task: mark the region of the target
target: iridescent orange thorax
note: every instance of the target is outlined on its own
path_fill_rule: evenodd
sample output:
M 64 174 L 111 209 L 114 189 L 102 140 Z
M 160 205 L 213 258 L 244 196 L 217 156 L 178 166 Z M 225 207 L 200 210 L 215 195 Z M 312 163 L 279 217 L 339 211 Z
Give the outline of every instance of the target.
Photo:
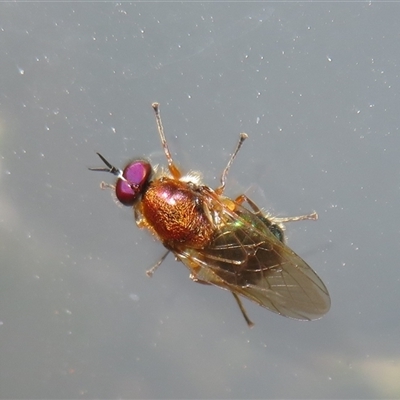
M 139 211 L 143 218 L 144 224 L 158 236 L 162 242 L 170 247 L 175 247 L 183 244 L 187 247 L 192 248 L 203 248 L 211 241 L 214 231 L 214 227 L 207 214 L 202 195 L 195 185 L 191 186 L 190 184 L 172 178 L 164 177 L 150 183 L 148 187 L 143 194 Z

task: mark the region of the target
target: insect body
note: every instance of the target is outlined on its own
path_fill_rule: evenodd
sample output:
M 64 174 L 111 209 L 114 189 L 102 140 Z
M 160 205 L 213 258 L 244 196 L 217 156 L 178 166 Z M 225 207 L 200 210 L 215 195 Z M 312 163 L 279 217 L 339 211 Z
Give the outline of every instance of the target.
M 243 296 L 268 309 L 281 315 L 301 320 L 311 320 L 319 318 L 330 309 L 330 299 L 327 289 L 321 280 L 305 261 L 284 244 L 283 222 L 317 218 L 317 213 L 296 217 L 276 218 L 263 214 L 256 204 L 244 195 L 231 199 L 223 195 L 229 169 L 247 135 L 242 133 L 235 150 L 221 176 L 221 185 L 215 189 L 201 184 L 199 174 L 193 172 L 184 176 L 172 159 L 165 136 L 157 102 L 153 104 L 158 130 L 168 165 L 168 171 L 162 170 L 156 173 L 147 160 L 136 160 L 130 163 L 122 170 L 116 168 L 98 153 L 106 167 L 89 169 L 110 172 L 118 177 L 115 186 L 103 184 L 114 189 L 117 199 L 124 205 L 133 207 L 136 223 L 141 228 L 146 228 L 163 243 L 167 251 L 159 261 L 147 272 L 150 277 L 170 252 L 190 270 L 191 280 L 201 283 L 214 285 L 231 291 L 248 325 L 254 325 L 248 317 L 239 297 Z

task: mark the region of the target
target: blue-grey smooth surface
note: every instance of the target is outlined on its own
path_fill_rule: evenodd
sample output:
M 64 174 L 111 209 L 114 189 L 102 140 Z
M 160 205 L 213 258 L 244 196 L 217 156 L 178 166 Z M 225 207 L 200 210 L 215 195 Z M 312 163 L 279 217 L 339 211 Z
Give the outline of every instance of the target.
M 19 3 L 0 3 L 0 398 L 374 398 L 400 396 L 400 314 L 399 215 L 400 103 L 399 99 L 400 43 L 399 5 L 387 3 L 181 3 L 167 2 L 131 3 Z M 332 310 L 318 322 L 299 322 L 283 318 L 247 301 L 245 305 L 256 326 L 249 331 L 230 293 L 191 282 L 185 267 L 170 256 L 150 280 L 144 272 L 165 252 L 160 244 L 135 226 L 131 210 L 116 206 L 110 192 L 98 189 L 101 180 L 113 183 L 113 176 L 88 171 L 86 167 L 102 165 L 94 152 L 98 151 L 119 167 L 134 157 L 151 157 L 152 162 L 165 164 L 150 103 L 158 100 L 171 150 L 183 169 L 201 169 L 206 183 L 214 188 L 241 131 L 249 134 L 228 178 L 227 194 L 233 197 L 245 191 L 261 206 L 276 215 L 298 215 L 317 210 L 321 219 L 288 224 L 288 244 L 310 263 L 328 286 L 332 300 Z

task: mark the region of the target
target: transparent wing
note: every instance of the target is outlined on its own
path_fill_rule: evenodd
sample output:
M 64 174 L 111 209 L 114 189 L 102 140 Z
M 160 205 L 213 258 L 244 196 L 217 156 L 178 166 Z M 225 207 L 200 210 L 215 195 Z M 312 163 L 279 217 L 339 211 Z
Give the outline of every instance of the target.
M 220 201 L 216 203 L 214 198 L 210 208 L 210 213 L 216 222 L 217 232 L 210 245 L 203 249 L 173 249 L 175 254 L 191 271 L 195 279 L 215 285 L 243 296 L 274 312 L 284 316 L 302 320 L 309 320 L 318 319 L 330 309 L 330 299 L 327 289 L 322 281 L 306 262 L 273 235 L 263 220 L 255 214 L 243 207 L 233 202 L 234 207 L 227 207 Z

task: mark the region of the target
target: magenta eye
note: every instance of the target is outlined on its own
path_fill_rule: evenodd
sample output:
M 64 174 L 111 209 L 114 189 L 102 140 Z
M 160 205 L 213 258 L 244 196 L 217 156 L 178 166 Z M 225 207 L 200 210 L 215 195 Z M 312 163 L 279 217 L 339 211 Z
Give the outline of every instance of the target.
M 121 178 L 118 179 L 116 184 L 115 191 L 118 200 L 124 205 L 129 206 L 133 205 L 136 200 L 141 193 L 145 185 L 148 181 L 152 171 L 150 164 L 146 161 L 141 160 L 137 160 L 127 165 L 123 171 L 122 175 L 125 180 Z

